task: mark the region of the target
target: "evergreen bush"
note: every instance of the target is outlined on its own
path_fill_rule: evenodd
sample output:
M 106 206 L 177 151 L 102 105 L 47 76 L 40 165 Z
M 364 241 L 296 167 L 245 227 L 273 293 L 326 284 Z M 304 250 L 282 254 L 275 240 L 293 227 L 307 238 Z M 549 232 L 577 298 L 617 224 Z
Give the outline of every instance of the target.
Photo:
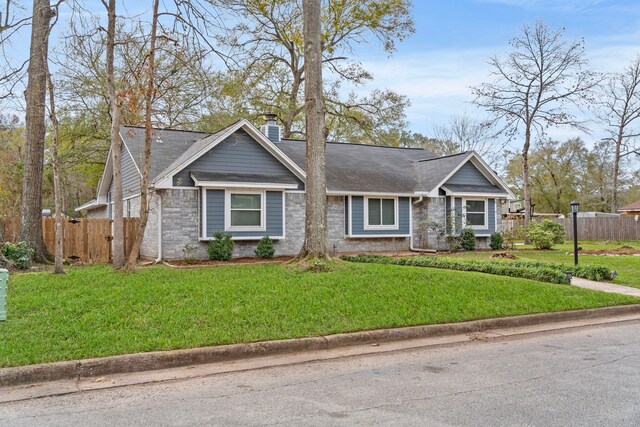
M 460 234 L 460 246 L 465 250 L 474 250 L 476 246 L 476 239 L 475 232 L 470 228 L 464 228 Z
M 209 242 L 208 249 L 209 260 L 217 260 L 226 261 L 231 260 L 233 251 L 235 244 L 230 233 L 216 232 L 214 235 L 214 239 Z
M 490 245 L 491 249 L 496 250 L 502 249 L 503 248 L 504 240 L 502 234 L 498 232 L 495 232 L 491 234 L 490 241 Z
M 275 252 L 272 239 L 268 236 L 264 236 L 259 242 L 254 252 L 256 256 L 261 259 L 273 259 Z

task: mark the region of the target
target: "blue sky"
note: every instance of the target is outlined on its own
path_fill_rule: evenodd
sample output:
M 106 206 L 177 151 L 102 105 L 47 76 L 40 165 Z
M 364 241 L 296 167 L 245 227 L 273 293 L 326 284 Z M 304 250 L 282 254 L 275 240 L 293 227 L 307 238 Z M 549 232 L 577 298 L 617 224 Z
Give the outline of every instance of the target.
M 390 88 L 408 96 L 412 105 L 407 111 L 411 130 L 429 135 L 434 125 L 445 123 L 452 114 L 466 113 L 480 120 L 485 116 L 471 104 L 470 87 L 489 80 L 489 68 L 485 62 L 492 55 L 505 55 L 509 50 L 508 40 L 519 34 L 523 25 L 541 20 L 554 28 L 565 28 L 567 39 L 584 38 L 588 57 L 594 70 L 604 72 L 620 71 L 640 50 L 640 0 L 414 0 L 414 15 L 416 34 L 398 45 L 398 51 L 390 58 L 376 46 L 362 46 L 355 52 L 366 68 L 373 73 L 375 80 L 366 86 L 365 90 L 376 88 Z M 128 15 L 145 11 L 148 1 L 126 0 L 120 12 Z M 569 128 L 550 131 L 551 136 L 562 138 L 579 135 Z M 28 49 L 28 34 L 14 44 L 15 50 L 26 53 Z M 597 127 L 593 125 L 593 136 L 582 135 L 587 141 L 602 137 Z M 101 5 L 95 0 L 86 2 L 101 9 Z M 52 47 L 58 45 L 54 39 Z
M 407 112 L 411 130 L 429 134 L 434 124 L 445 123 L 451 115 L 464 112 L 481 120 L 485 114 L 471 105 L 470 87 L 489 80 L 488 58 L 493 55 L 504 56 L 509 50 L 509 40 L 519 34 L 524 24 L 533 24 L 540 19 L 553 28 L 565 28 L 566 37 L 572 39 L 584 38 L 588 57 L 593 70 L 604 72 L 621 71 L 640 51 L 640 1 L 587 0 L 479 0 L 415 1 L 413 5 L 416 33 L 400 45 L 391 59 L 377 49 L 370 48 L 361 54 L 361 59 L 367 69 L 373 72 L 375 80 L 368 88 L 387 87 L 409 96 L 412 105 Z M 568 128 L 550 131 L 551 136 L 563 138 L 580 134 Z M 601 137 L 597 127 L 593 125 L 593 136 L 581 135 L 587 140 Z

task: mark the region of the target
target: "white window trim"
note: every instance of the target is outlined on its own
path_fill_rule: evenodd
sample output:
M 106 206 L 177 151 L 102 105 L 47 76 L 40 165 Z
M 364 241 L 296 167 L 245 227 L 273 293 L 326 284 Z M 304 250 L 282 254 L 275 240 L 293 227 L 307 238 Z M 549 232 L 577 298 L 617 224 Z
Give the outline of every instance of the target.
M 462 201 L 463 216 L 464 220 L 463 227 L 469 227 L 475 230 L 485 230 L 489 228 L 488 219 L 488 202 L 489 204 L 488 198 L 463 198 Z M 480 201 L 484 202 L 484 225 L 467 225 L 467 201 Z M 469 213 L 481 213 L 473 211 Z
M 259 231 L 261 232 L 266 231 L 266 190 L 250 190 L 242 188 L 244 189 L 225 189 L 225 231 Z M 261 197 L 260 220 L 260 227 L 252 226 L 231 226 L 231 194 L 250 194 L 254 195 L 259 194 Z
M 399 230 L 399 208 L 398 197 L 364 196 L 364 206 L 363 213 L 364 211 L 363 228 L 365 230 Z M 394 200 L 394 225 L 369 225 L 369 215 L 368 203 L 369 199 Z M 382 216 L 381 221 L 382 223 Z

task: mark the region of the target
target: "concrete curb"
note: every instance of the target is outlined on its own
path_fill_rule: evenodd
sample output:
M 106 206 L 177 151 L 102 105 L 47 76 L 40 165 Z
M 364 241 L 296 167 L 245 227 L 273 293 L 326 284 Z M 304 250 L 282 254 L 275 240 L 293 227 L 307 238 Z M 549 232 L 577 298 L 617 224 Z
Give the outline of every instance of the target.
M 486 331 L 493 329 L 526 326 L 574 320 L 592 319 L 636 314 L 640 314 L 640 304 L 593 309 L 545 313 L 479 320 L 456 323 L 418 326 L 347 333 L 316 337 L 216 346 L 182 350 L 149 352 L 99 358 L 42 364 L 0 369 L 0 387 L 5 387 L 68 379 L 147 371 L 238 360 L 318 350 L 325 350 L 353 346 Z

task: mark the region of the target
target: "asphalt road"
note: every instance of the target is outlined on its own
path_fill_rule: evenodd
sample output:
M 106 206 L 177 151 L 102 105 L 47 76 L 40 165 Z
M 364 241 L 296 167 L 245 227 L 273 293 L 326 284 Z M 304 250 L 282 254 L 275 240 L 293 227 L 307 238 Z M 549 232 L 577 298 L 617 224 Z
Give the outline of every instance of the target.
M 217 375 L 210 377 L 127 387 L 0 404 L 0 426 L 60 425 L 114 426 L 143 425 L 409 425 L 444 425 L 629 426 L 640 426 L 640 322 L 635 322 L 503 341 L 477 341 L 470 344 L 436 349 L 421 349 Z

